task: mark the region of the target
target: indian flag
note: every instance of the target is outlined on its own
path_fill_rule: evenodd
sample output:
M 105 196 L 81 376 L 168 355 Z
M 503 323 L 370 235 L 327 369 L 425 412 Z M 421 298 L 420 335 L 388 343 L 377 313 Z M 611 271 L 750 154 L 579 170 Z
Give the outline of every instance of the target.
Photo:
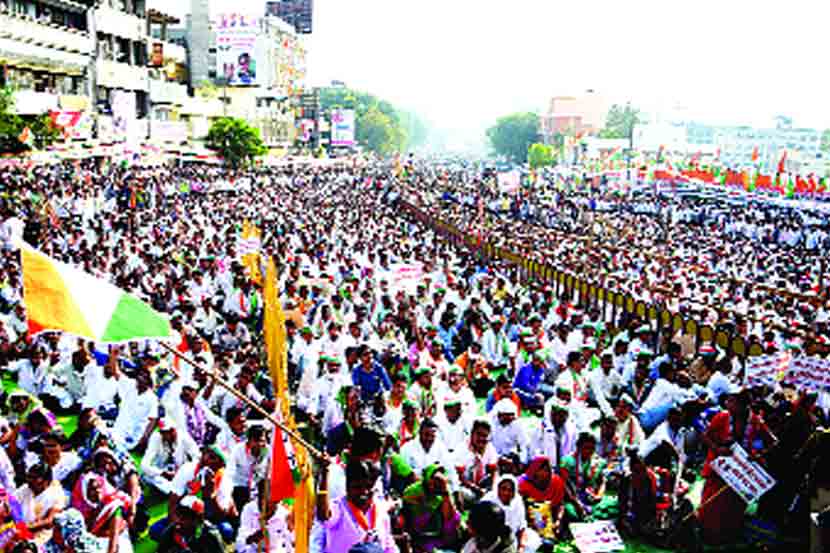
M 163 339 L 173 337 L 168 318 L 152 309 L 149 305 L 108 282 L 52 258 L 24 243 L 20 249 L 22 260 L 24 296 L 30 334 L 46 331 L 61 331 L 101 343 L 115 343 L 150 338 Z

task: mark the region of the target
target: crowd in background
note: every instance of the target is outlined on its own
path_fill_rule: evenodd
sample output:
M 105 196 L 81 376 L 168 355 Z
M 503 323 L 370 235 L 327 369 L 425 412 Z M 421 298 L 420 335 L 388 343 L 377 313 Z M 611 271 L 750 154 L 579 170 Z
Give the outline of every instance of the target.
M 273 256 L 280 270 L 278 288 L 287 323 L 292 407 L 306 437 L 328 456 L 319 466 L 312 552 L 484 552 L 545 551 L 570 538 L 568 524 L 581 521 L 612 520 L 624 537 L 680 549 L 743 541 L 747 506 L 711 469 L 712 460 L 739 444 L 779 481 L 758 511 L 797 539 L 806 536 L 809 492 L 822 484 L 813 432 L 827 421 L 827 395 L 780 387 L 743 387 L 743 360 L 709 343 L 686 353 L 678 336 L 655 332 L 649 322 L 627 312 L 611 322 L 607 313 L 524 278 L 511 265 L 450 244 L 406 210 L 403 201 L 497 243 L 530 252 L 547 262 L 684 311 L 702 299 L 746 315 L 730 322 L 738 333 L 758 338 L 769 352 L 801 346 L 794 333 L 749 318 L 768 314 L 786 326 L 798 321 L 814 335 L 827 335 L 826 312 L 754 286 L 723 285 L 728 276 L 796 289 L 818 273 L 807 228 L 793 245 L 758 231 L 735 230 L 737 221 L 780 221 L 778 213 L 738 207 L 740 215 L 687 224 L 625 210 L 606 215 L 589 208 L 598 192 L 560 191 L 546 214 L 523 218 L 520 209 L 500 215 L 478 204 L 496 184 L 476 175 L 452 174 L 413 161 L 403 175 L 391 163 L 331 169 L 260 169 L 240 174 L 188 168 L 145 168 L 84 162 L 1 172 L 3 261 L 0 265 L 0 361 L 5 387 L 0 455 L 0 551 L 131 552 L 137 543 L 154 542 L 158 551 L 256 551 L 261 541 L 274 553 L 294 551 L 295 531 L 288 506 L 266 502 L 271 425 L 249 404 L 213 382 L 214 373 L 254 403 L 272 412 L 276 401 L 262 352 L 263 295 L 240 260 L 242 221 L 249 220 L 262 230 L 261 259 Z M 29 336 L 16 241 L 21 238 L 51 256 L 116 284 L 169 316 L 176 336 L 169 344 L 196 364 L 180 362 L 156 341 L 113 346 L 48 332 Z M 211 191 L 212 181 L 250 177 L 250 191 L 238 194 Z M 673 213 L 687 205 L 659 199 L 661 213 Z M 702 482 L 702 499 L 691 501 L 689 490 Z M 403 279 L 401 266 L 420 269 Z

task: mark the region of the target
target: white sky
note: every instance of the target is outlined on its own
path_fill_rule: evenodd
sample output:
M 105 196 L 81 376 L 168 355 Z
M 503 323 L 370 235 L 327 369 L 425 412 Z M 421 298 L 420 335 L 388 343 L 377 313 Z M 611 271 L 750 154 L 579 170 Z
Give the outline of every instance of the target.
M 415 110 L 442 127 L 465 128 L 488 126 L 497 116 L 523 109 L 540 110 L 551 95 L 577 93 L 591 87 L 613 101 L 629 100 L 648 110 L 680 104 L 688 108 L 688 113 L 700 121 L 768 125 L 775 114 L 791 115 L 798 126 L 830 127 L 829 58 L 830 3 L 825 0 L 627 0 L 315 0 L 314 34 L 309 38 L 309 81 L 313 86 L 337 79 Z M 263 12 L 264 0 L 213 0 L 213 7 Z M 183 7 L 190 1 L 174 0 Z

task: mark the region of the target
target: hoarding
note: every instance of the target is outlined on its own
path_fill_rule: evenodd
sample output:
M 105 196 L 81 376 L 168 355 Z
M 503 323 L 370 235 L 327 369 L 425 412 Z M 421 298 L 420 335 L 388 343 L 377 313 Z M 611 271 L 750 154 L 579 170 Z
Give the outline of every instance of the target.
M 354 110 L 346 109 L 336 109 L 332 111 L 331 120 L 331 146 L 352 146 L 355 142 L 355 114 Z
M 260 20 L 256 17 L 235 13 L 224 13 L 219 15 L 215 22 L 216 36 L 216 43 L 217 75 L 226 80 L 228 86 L 250 86 L 257 85 L 257 38 L 259 31 Z
M 113 90 L 111 98 L 111 106 L 113 118 L 113 131 L 119 141 L 123 140 L 127 137 L 131 121 L 135 120 L 136 116 L 136 96 L 134 92 L 121 90 Z

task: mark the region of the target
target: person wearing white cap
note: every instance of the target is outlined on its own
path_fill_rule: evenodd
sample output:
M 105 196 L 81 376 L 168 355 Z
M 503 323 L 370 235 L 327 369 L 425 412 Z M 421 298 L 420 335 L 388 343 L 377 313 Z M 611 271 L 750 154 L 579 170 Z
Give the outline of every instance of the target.
M 157 423 L 157 430 L 152 433 L 144 456 L 141 463 L 141 469 L 142 477 L 145 482 L 158 490 L 164 495 L 169 495 L 172 491 L 172 481 L 178 469 L 186 462 L 197 460 L 200 456 L 199 447 L 187 433 L 178 431 L 172 419 L 164 417 Z
M 492 443 L 500 457 L 505 457 L 516 454 L 521 463 L 526 463 L 529 455 L 530 444 L 521 422 L 518 418 L 518 410 L 514 402 L 509 399 L 502 399 L 496 403 L 491 413 L 492 433 Z

